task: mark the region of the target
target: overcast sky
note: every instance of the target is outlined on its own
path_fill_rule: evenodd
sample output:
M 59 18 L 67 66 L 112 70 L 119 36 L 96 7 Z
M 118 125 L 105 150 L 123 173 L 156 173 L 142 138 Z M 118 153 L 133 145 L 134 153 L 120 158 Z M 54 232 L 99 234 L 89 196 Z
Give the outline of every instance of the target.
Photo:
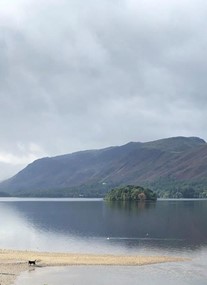
M 0 180 L 10 176 L 37 158 L 69 153 L 76 151 L 124 144 L 130 141 L 147 141 L 174 136 L 198 136 L 207 140 L 207 4 L 206 0 L 87 0 L 0 0 L 0 109 L 1 113 L 0 128 Z

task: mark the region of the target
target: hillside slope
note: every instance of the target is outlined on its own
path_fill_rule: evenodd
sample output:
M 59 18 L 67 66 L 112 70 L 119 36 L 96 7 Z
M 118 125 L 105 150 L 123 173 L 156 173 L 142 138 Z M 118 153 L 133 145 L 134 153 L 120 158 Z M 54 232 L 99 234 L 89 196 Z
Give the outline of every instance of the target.
M 199 183 L 205 180 L 207 176 L 207 145 L 205 141 L 199 138 L 193 137 L 175 137 L 144 143 L 139 143 L 132 142 L 122 146 L 112 147 L 96 150 L 83 151 L 55 157 L 39 159 L 30 164 L 16 175 L 0 184 L 0 190 L 15 195 L 46 195 L 53 195 L 60 196 L 65 190 L 68 194 L 70 189 L 83 189 L 80 191 L 85 191 L 90 188 L 101 189 L 98 191 L 105 191 L 111 187 L 130 184 L 139 185 L 148 185 L 152 187 L 159 181 L 180 182 L 186 181 L 194 183 Z

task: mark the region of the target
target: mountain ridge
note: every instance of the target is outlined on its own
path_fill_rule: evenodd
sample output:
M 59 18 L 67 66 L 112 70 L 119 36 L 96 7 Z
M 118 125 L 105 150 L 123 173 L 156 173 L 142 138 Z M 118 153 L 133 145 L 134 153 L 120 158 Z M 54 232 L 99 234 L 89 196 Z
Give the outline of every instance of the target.
M 124 145 L 92 150 L 80 151 L 69 154 L 51 157 L 47 157 L 36 160 L 30 164 L 14 176 L 0 183 L 0 190 L 8 193 L 12 195 L 44 195 L 44 190 L 49 195 L 55 192 L 57 196 L 67 192 L 70 197 L 70 189 L 77 189 L 82 189 L 83 195 L 90 187 L 99 189 L 100 194 L 107 190 L 111 187 L 130 184 L 139 185 L 148 185 L 152 188 L 159 181 L 174 181 L 183 183 L 187 181 L 199 183 L 203 182 L 207 176 L 207 144 L 203 139 L 196 137 L 180 137 L 167 138 L 148 142 L 130 142 Z M 81 194 L 79 190 L 76 192 Z M 203 187 L 205 188 L 205 182 Z

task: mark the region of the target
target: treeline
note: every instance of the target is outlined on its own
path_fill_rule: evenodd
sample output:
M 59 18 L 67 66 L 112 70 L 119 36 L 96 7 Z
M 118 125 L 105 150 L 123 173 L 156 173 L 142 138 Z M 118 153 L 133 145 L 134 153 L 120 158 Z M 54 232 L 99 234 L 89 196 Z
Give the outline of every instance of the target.
M 107 193 L 107 195 L 109 200 L 123 200 L 125 201 L 130 200 L 135 201 L 144 199 L 149 200 L 154 200 L 158 197 L 159 198 L 207 198 L 207 180 L 199 182 L 185 181 L 178 181 L 171 178 L 167 179 L 161 179 L 154 182 L 146 182 L 141 184 L 141 186 L 127 185 L 129 186 L 119 186 L 107 183 L 103 183 L 85 184 L 75 187 L 66 188 L 58 189 L 44 189 L 34 190 L 28 189 L 9 194 L 5 192 L 0 192 L 0 197 L 18 196 L 21 197 L 58 197 L 62 198 L 67 197 L 76 198 L 74 197 L 97 198 L 104 198 Z
M 59 198 L 75 198 L 79 197 L 88 198 L 104 198 L 106 194 L 114 185 L 113 186 L 108 184 L 102 183 L 98 183 L 96 184 L 92 184 L 88 185 L 84 184 L 76 187 L 72 187 L 57 189 L 44 189 L 23 191 L 15 192 L 15 196 L 22 197 L 38 197 Z
M 105 200 L 110 201 L 130 201 L 151 200 L 155 201 L 157 199 L 157 195 L 151 190 L 140 186 L 128 185 L 128 186 L 116 188 L 113 189 L 108 192 L 105 197 Z
M 178 181 L 171 178 L 172 179 L 166 180 L 161 180 L 161 179 L 153 183 L 146 183 L 145 185 L 150 188 L 157 193 L 158 198 L 207 198 L 207 181 L 204 180 L 199 182 L 195 181 Z

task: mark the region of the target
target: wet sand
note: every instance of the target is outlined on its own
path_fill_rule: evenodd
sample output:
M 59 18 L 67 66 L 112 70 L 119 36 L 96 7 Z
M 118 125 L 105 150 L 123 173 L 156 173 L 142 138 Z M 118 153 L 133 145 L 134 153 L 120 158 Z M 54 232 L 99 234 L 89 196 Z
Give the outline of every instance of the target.
M 140 256 L 108 255 L 82 254 L 61 253 L 41 252 L 28 251 L 6 250 L 0 250 L 0 285 L 7 285 L 12 284 L 18 275 L 23 271 L 30 270 L 33 266 L 28 266 L 28 260 L 36 260 L 36 267 L 51 266 L 58 266 L 81 265 L 115 265 L 132 266 L 136 266 L 168 262 L 176 262 L 187 261 L 188 259 L 176 257 L 162 256 Z

